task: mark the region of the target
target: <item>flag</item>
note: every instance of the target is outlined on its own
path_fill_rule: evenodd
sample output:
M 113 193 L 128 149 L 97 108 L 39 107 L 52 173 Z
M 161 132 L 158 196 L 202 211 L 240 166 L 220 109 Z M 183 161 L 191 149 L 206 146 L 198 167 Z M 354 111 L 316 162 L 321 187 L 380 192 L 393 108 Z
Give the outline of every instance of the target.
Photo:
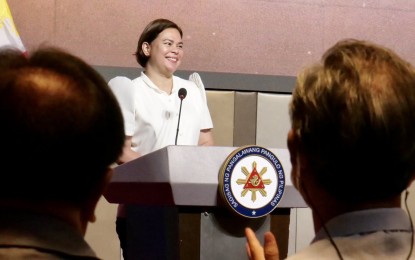
M 6 0 L 0 0 L 0 48 L 2 47 L 9 46 L 17 48 L 23 52 L 27 52 L 22 42 L 15 26 L 12 18 L 11 13 Z

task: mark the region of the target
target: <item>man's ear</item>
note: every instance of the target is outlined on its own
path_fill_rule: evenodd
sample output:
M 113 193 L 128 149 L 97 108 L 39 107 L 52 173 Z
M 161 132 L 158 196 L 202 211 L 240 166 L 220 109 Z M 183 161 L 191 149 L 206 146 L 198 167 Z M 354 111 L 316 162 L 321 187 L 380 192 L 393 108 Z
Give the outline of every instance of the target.
M 291 164 L 293 165 L 296 164 L 297 150 L 298 149 L 297 144 L 298 140 L 296 139 L 298 138 L 295 133 L 295 131 L 294 129 L 290 129 L 287 136 L 287 144 L 290 155 Z
M 291 180 L 294 186 L 302 196 L 306 203 L 310 206 L 312 205 L 311 200 L 309 196 L 309 192 L 314 190 L 313 187 L 315 187 L 313 179 L 310 171 L 309 162 L 309 158 L 306 153 L 302 147 L 302 142 L 299 136 L 295 132 L 295 130 L 291 129 L 288 134 L 287 141 L 288 148 L 290 153 L 290 158 L 292 166 L 291 175 Z
M 101 188 L 101 196 L 104 193 L 107 188 L 108 187 L 113 175 L 114 169 L 113 171 L 113 167 L 108 167 L 107 171 L 103 180 Z
M 415 180 L 415 174 L 412 174 L 412 178 L 411 176 L 409 183 L 408 181 L 408 184 L 406 188 L 407 189 L 412 185 Z
M 92 222 L 92 223 L 96 221 L 95 211 L 98 203 L 101 197 L 108 186 L 111 180 L 113 173 L 113 169 L 109 167 L 108 167 L 106 172 L 94 189 L 91 193 L 91 194 L 90 198 L 88 202 L 85 206 L 86 219 L 88 222 Z
M 291 180 L 295 188 L 299 189 L 299 185 L 300 171 L 298 163 L 299 163 L 299 159 L 298 148 L 299 150 L 298 143 L 299 141 L 294 129 L 290 129 L 287 136 L 287 144 L 290 155 L 290 160 L 292 168 L 291 171 Z

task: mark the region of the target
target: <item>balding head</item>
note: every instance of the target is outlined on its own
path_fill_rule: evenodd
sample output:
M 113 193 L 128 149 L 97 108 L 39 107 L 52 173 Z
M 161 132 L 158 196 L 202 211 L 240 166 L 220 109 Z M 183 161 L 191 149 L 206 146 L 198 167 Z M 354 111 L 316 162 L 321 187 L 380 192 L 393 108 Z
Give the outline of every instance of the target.
M 123 120 L 117 101 L 101 76 L 82 60 L 61 50 L 50 48 L 42 48 L 27 57 L 15 50 L 4 50 L 0 52 L 0 121 L 2 125 L 0 129 L 0 146 L 3 150 L 1 160 L 2 169 L 0 175 L 2 179 L 0 186 L 0 198 L 68 200 L 74 202 L 80 202 L 85 199 L 93 185 L 103 177 L 107 169 L 120 155 L 124 140 Z

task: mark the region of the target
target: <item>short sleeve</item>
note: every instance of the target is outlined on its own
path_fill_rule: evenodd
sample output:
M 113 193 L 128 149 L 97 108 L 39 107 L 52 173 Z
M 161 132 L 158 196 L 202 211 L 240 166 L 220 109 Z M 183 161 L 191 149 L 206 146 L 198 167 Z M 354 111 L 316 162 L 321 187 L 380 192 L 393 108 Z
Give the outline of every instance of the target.
M 211 117 L 210 112 L 208 108 L 206 95 L 205 88 L 200 76 L 196 71 L 189 76 L 189 80 L 194 82 L 198 88 L 200 92 L 202 101 L 204 102 L 202 109 L 202 120 L 201 129 L 209 129 L 213 128 L 213 123 Z
M 108 83 L 110 88 L 116 97 L 120 106 L 123 116 L 124 120 L 125 134 L 127 136 L 132 136 L 134 132 L 135 124 L 135 116 L 134 93 L 134 84 L 128 77 L 118 76 L 111 79 Z

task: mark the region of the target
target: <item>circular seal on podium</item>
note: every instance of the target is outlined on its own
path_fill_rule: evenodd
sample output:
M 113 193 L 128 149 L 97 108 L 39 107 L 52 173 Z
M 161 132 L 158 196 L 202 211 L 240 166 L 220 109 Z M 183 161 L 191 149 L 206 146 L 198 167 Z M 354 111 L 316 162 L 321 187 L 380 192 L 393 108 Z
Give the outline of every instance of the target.
M 276 155 L 268 149 L 258 146 L 243 146 L 233 151 L 226 159 L 220 170 L 219 177 L 219 187 L 221 196 L 231 210 L 244 217 L 251 218 L 259 218 L 268 215 L 276 208 L 284 193 L 285 185 L 285 175 L 283 167 L 280 161 Z

